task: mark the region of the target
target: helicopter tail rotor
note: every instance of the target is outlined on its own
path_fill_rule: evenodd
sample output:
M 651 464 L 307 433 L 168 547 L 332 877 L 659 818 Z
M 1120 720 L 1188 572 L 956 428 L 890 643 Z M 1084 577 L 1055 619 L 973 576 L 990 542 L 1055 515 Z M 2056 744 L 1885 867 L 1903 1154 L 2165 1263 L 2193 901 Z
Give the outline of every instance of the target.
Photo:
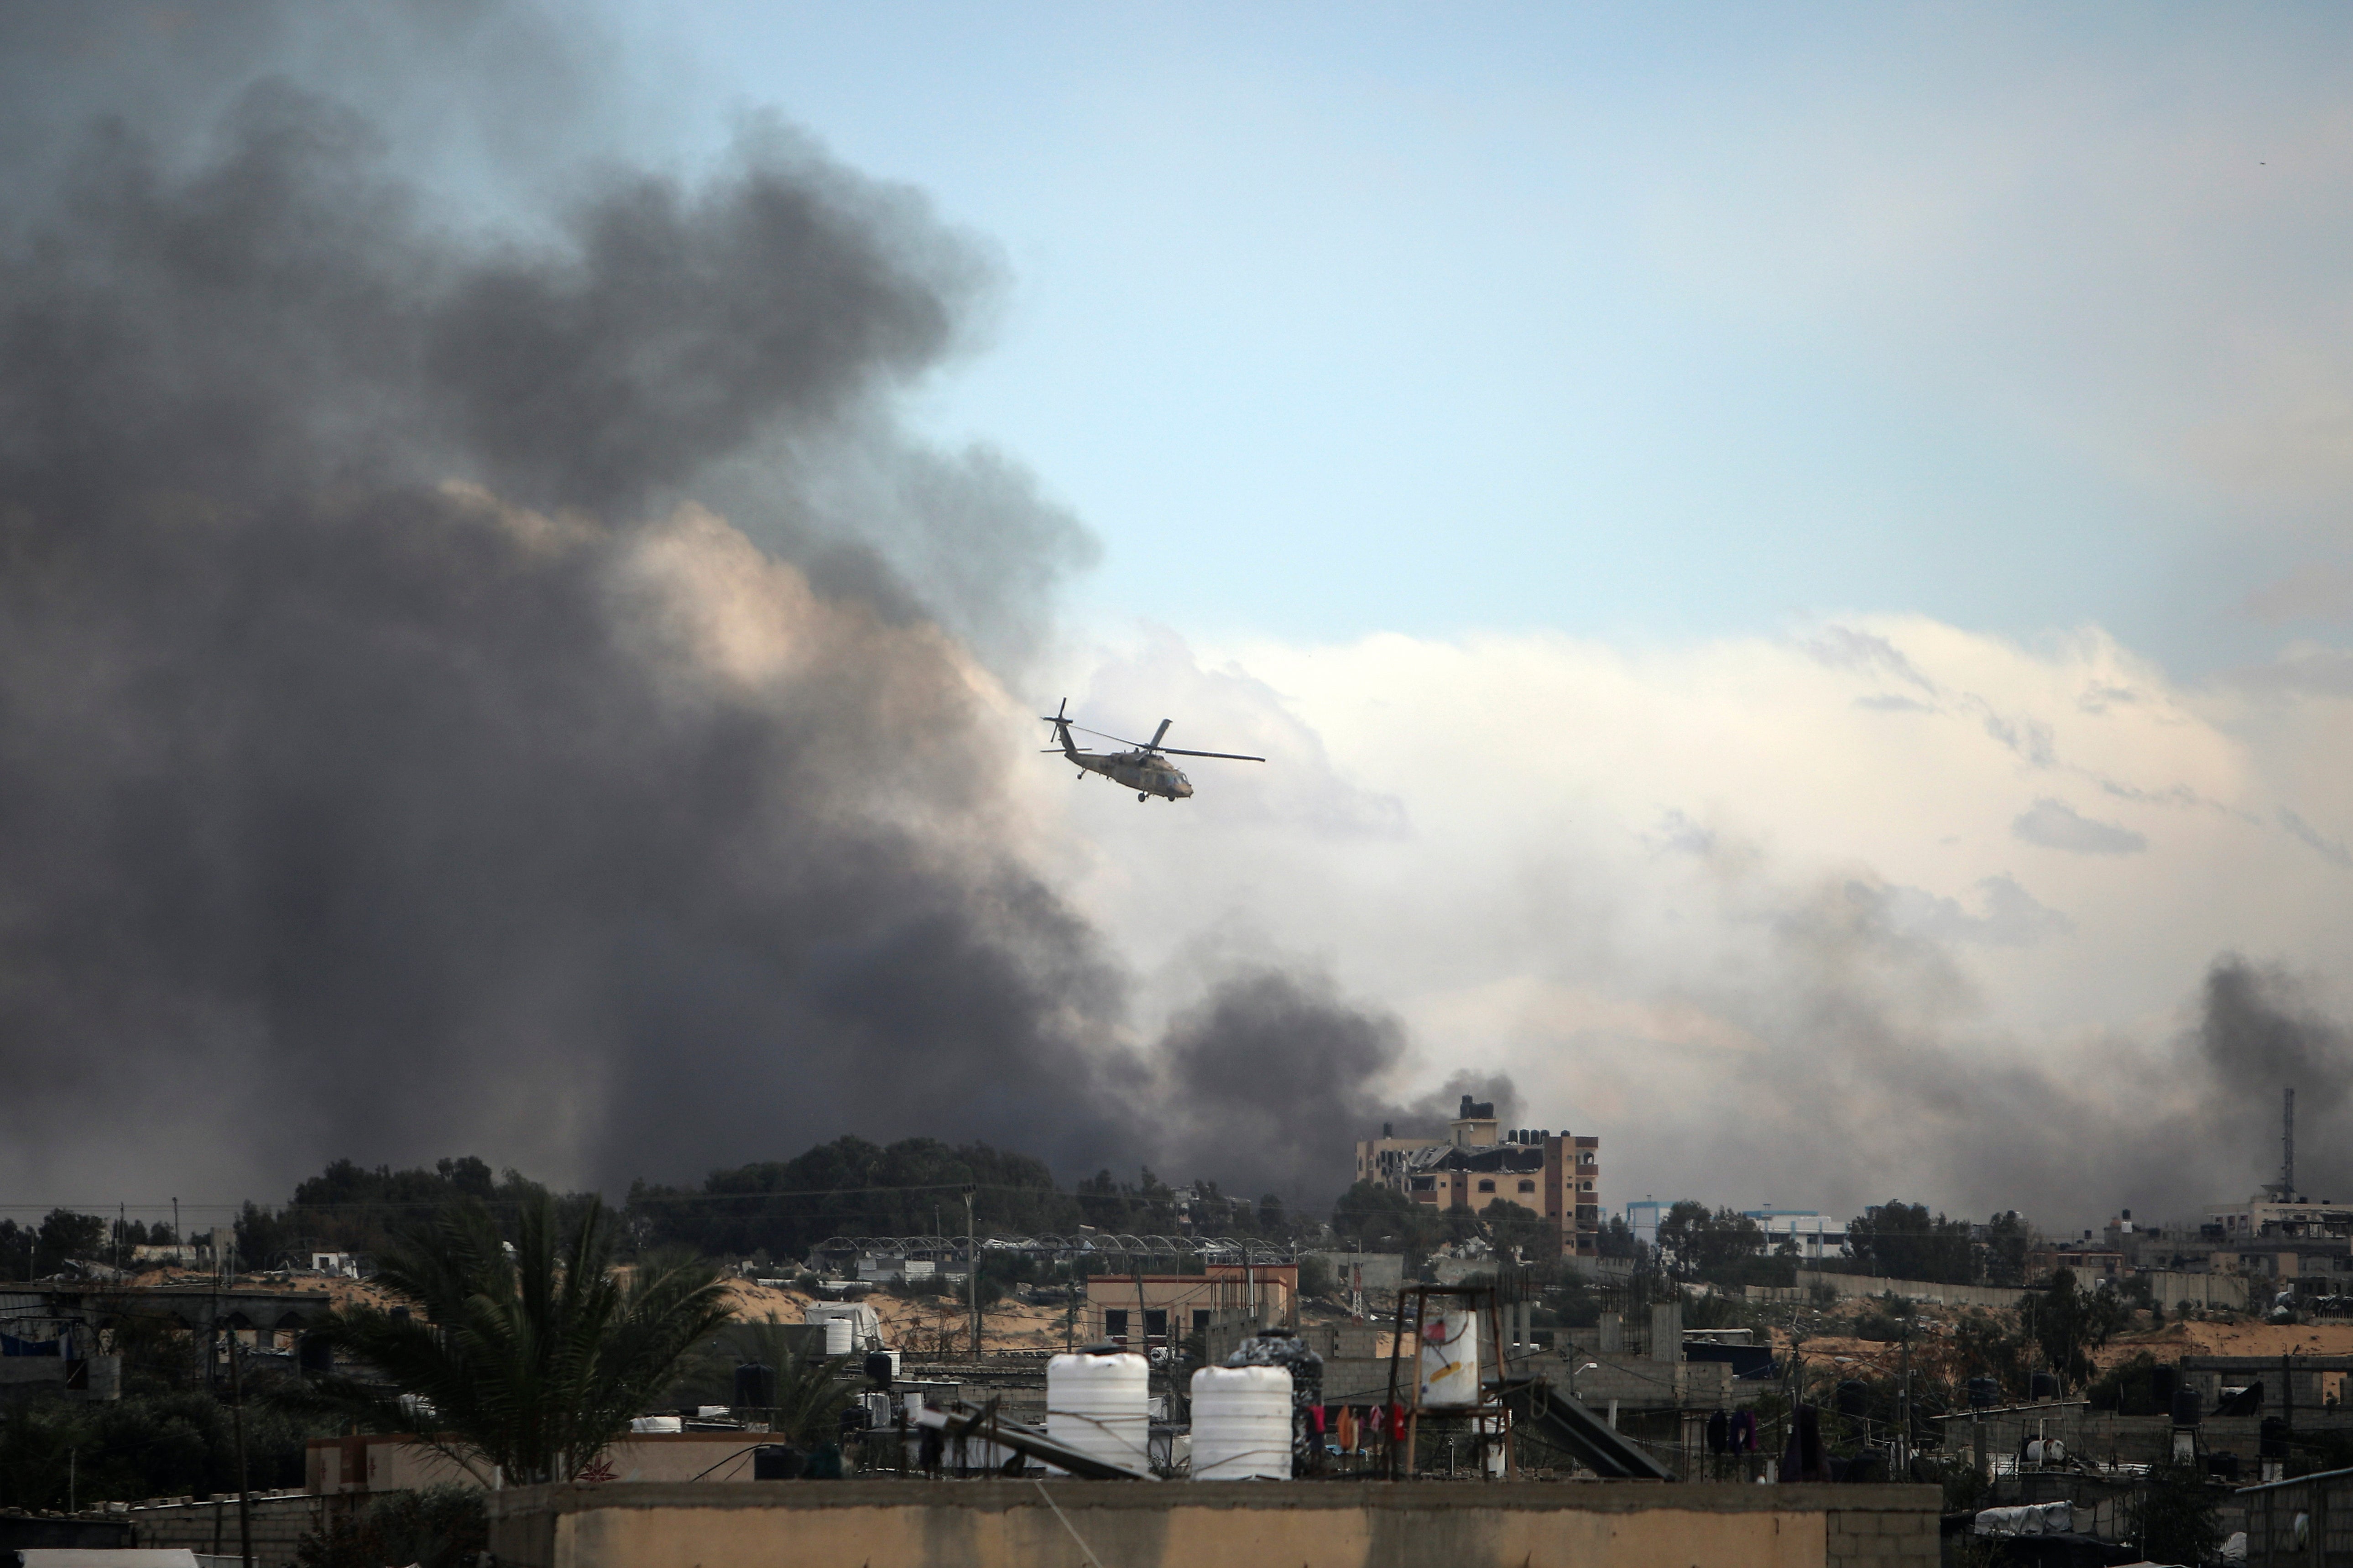
M 1053 734 L 1060 750 L 1066 755 L 1076 756 L 1077 749 L 1071 735 L 1071 727 L 1067 716 L 1067 697 L 1059 704 L 1057 715 L 1040 717 L 1053 727 Z

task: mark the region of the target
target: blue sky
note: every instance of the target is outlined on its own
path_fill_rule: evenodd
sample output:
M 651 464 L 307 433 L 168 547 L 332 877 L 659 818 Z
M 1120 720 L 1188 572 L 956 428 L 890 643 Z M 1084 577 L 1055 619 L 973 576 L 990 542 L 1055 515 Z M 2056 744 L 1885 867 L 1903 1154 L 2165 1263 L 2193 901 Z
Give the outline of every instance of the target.
M 1845 612 L 1918 614 L 2010 637 L 2098 623 L 2185 675 L 2253 659 L 2306 626 L 2259 622 L 2242 602 L 2313 561 L 2338 561 L 2339 474 L 2273 483 L 2316 419 L 2331 454 L 2348 384 L 2331 257 L 2345 254 L 2348 16 L 2334 8 L 1803 8 L 813 6 L 621 6 L 614 30 L 638 68 L 637 141 L 714 152 L 744 112 L 776 110 L 868 174 L 911 183 L 1001 256 L 1007 280 L 976 352 L 920 395 L 925 428 L 1004 447 L 1103 537 L 1104 563 L 1074 594 L 1078 618 L 1309 640 L 1545 628 L 1643 643 L 1772 629 Z

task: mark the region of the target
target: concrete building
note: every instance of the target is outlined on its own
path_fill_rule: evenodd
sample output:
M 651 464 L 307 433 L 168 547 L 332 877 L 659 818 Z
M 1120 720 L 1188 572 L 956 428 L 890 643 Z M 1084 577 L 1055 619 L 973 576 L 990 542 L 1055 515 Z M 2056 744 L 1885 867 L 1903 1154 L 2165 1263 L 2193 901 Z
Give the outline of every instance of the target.
M 1201 1274 L 1095 1274 L 1087 1280 L 1086 1334 L 1091 1342 L 1111 1342 L 1138 1352 L 1180 1342 L 1191 1332 L 1230 1321 L 1249 1322 L 1253 1327 L 1298 1326 L 1298 1267 L 1294 1264 L 1208 1264 Z
M 2121 1251 L 2109 1249 L 2096 1243 L 2087 1230 L 2081 1238 L 2049 1243 L 2030 1248 L 2024 1257 L 2028 1283 L 2046 1282 L 2062 1268 L 2070 1270 L 2081 1285 L 2103 1279 L 2116 1279 L 2125 1272 L 2125 1258 Z
M 1647 1196 L 1643 1200 L 1629 1203 L 1624 1208 L 1624 1216 L 1635 1240 L 1644 1245 L 1656 1247 L 1661 1223 L 1676 1203 L 1688 1200 L 1660 1200 Z
M 1757 1222 L 1767 1234 L 1767 1254 L 1776 1253 L 1787 1242 L 1796 1242 L 1801 1260 L 1815 1261 L 1845 1255 L 1846 1224 L 1817 1212 L 1777 1208 L 1769 1205 L 1757 1210 L 1743 1211 L 1744 1216 Z
M 1543 1130 L 1501 1130 L 1491 1102 L 1479 1102 L 1465 1095 L 1444 1139 L 1398 1138 L 1386 1124 L 1381 1137 L 1356 1144 L 1357 1180 L 1390 1186 L 1423 1207 L 1482 1211 L 1502 1201 L 1515 1204 L 1550 1220 L 1564 1256 L 1596 1256 L 1600 1227 L 1599 1138 Z
M 2300 1198 L 2289 1203 L 2259 1196 L 2242 1205 L 2209 1206 L 2204 1227 L 2209 1239 L 2228 1243 L 2274 1237 L 2303 1239 L 2334 1238 L 2342 1249 L 2353 1243 L 2353 1207 Z

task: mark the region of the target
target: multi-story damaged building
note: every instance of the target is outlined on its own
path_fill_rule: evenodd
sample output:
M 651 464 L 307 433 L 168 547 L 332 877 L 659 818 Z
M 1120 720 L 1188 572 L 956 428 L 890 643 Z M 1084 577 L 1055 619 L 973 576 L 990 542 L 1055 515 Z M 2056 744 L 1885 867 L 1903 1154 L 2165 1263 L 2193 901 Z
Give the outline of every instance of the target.
M 1435 1208 L 1482 1211 L 1501 1201 L 1518 1205 L 1551 1221 L 1564 1254 L 1596 1256 L 1601 1225 L 1599 1195 L 1599 1138 L 1543 1130 L 1501 1130 L 1492 1105 L 1464 1095 L 1446 1138 L 1398 1138 L 1385 1125 L 1381 1137 L 1357 1142 L 1356 1179 L 1394 1188 L 1417 1204 Z

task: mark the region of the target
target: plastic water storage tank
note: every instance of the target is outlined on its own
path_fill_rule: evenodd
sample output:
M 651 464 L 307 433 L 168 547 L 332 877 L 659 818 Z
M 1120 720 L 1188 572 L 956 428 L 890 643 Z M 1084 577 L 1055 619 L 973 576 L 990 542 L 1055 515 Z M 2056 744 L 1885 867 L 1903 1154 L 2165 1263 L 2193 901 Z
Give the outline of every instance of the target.
M 1288 1370 L 1278 1367 L 1203 1367 L 1192 1376 L 1192 1416 L 1191 1476 L 1195 1480 L 1288 1479 L 1292 1476 L 1293 1379 Z
M 1140 1472 L 1148 1470 L 1149 1449 L 1148 1363 L 1143 1355 L 1124 1352 L 1109 1354 L 1074 1353 L 1051 1356 L 1047 1365 L 1047 1431 L 1053 1439 L 1103 1461 Z
M 847 1317 L 829 1317 L 823 1321 L 824 1352 L 828 1357 L 843 1356 L 852 1353 L 855 1333 L 853 1323 Z
M 1473 1310 L 1448 1310 L 1424 1320 L 1419 1363 L 1422 1408 L 1465 1408 L 1480 1404 L 1478 1320 Z

